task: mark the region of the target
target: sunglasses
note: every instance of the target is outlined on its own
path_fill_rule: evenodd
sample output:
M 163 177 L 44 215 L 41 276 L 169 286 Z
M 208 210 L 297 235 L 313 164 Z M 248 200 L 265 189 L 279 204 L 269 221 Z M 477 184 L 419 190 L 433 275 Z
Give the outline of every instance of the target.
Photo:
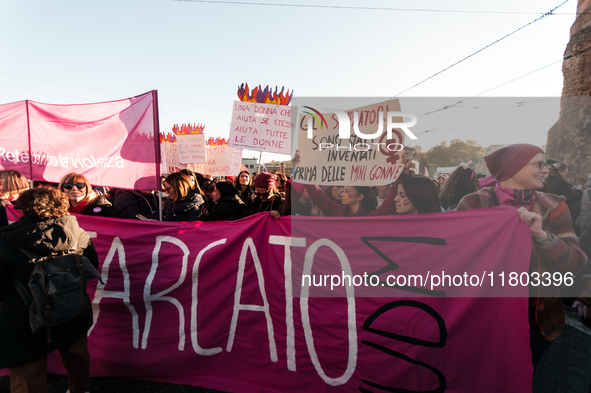
M 66 190 L 70 190 L 74 187 L 75 187 L 79 190 L 85 189 L 86 188 L 86 184 L 81 182 L 76 182 L 78 183 L 65 183 L 63 184 L 63 188 Z
M 266 197 L 270 195 L 273 192 L 270 190 L 266 191 L 268 192 L 260 193 L 256 191 L 254 193 L 257 195 Z

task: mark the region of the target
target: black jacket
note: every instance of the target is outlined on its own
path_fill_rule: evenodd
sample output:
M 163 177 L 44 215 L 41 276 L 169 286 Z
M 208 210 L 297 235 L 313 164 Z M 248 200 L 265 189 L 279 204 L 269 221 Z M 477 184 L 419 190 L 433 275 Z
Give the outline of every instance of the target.
M 201 214 L 201 207 L 205 203 L 203 198 L 197 191 L 193 190 L 182 200 L 173 203 L 170 199 L 167 199 L 165 203 L 165 214 L 164 221 L 196 221 Z
M 272 202 L 266 201 L 262 201 L 260 197 L 257 196 L 250 206 L 249 211 L 249 215 L 251 215 L 263 212 L 268 212 L 272 210 L 278 210 L 283 202 L 283 198 L 279 194 L 275 194 L 275 198 Z
M 154 194 L 142 194 L 141 192 L 133 190 L 118 189 L 115 193 L 114 207 L 118 213 L 120 218 L 133 219 L 137 219 L 137 215 L 140 214 L 147 218 L 158 219 L 159 217 L 157 196 Z
M 92 325 L 92 312 L 89 304 L 88 310 L 77 317 L 63 324 L 51 328 L 52 343 L 48 343 L 46 329 L 40 329 L 34 334 L 29 325 L 29 310 L 18 293 L 12 279 L 14 275 L 26 288 L 33 267 L 28 258 L 18 247 L 25 249 L 43 257 L 53 252 L 71 249 L 77 243 L 77 249 L 84 252 L 94 266 L 98 268 L 98 256 L 90 239 L 86 232 L 78 226 L 76 217 L 68 215 L 52 220 L 33 222 L 22 218 L 16 222 L 0 229 L 0 300 L 2 306 L 0 310 L 0 368 L 22 365 L 30 362 L 71 343 L 83 336 Z
M 80 214 L 93 216 L 112 217 L 118 218 L 119 216 L 117 212 L 111 203 L 108 199 L 102 196 L 98 196 L 98 197 L 89 202 L 84 208 L 83 212 Z
M 213 209 L 208 215 L 202 214 L 199 218 L 200 221 L 222 221 L 220 220 L 233 221 L 246 217 L 248 214 L 248 208 L 242 199 L 238 194 L 234 194 L 222 198 L 215 204 Z

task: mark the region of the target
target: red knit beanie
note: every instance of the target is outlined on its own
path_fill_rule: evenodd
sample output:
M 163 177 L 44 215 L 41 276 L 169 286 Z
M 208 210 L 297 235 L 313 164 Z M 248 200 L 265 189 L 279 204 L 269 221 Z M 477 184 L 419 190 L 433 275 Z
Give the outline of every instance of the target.
M 269 189 L 275 186 L 276 178 L 277 177 L 273 174 L 265 172 L 262 173 L 257 175 L 254 182 L 255 188 L 258 188 Z
M 513 144 L 498 150 L 484 157 L 487 166 L 492 175 L 498 182 L 502 182 L 511 178 L 517 173 L 536 155 L 540 153 L 544 153 L 540 147 L 528 144 Z

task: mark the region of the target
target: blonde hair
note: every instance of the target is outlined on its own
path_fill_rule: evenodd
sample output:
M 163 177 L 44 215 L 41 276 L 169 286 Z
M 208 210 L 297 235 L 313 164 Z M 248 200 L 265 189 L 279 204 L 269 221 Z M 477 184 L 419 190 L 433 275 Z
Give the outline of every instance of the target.
M 172 202 L 177 202 L 182 200 L 192 191 L 191 185 L 190 178 L 186 175 L 180 172 L 175 172 L 170 174 L 166 177 L 165 182 L 169 183 L 171 187 L 175 188 L 176 194 L 175 199 L 172 199 Z
M 2 198 L 6 199 L 17 196 L 21 194 L 25 191 L 29 189 L 29 182 L 20 172 L 12 170 L 5 170 L 0 172 L 0 178 L 2 181 Z
M 59 184 L 58 189 L 59 191 L 64 192 L 63 185 L 66 183 L 70 183 L 75 184 L 73 183 L 81 182 L 85 184 L 86 188 L 86 194 L 83 201 L 87 202 L 97 197 L 93 190 L 92 186 L 88 180 L 84 175 L 75 173 L 69 173 L 62 178 Z

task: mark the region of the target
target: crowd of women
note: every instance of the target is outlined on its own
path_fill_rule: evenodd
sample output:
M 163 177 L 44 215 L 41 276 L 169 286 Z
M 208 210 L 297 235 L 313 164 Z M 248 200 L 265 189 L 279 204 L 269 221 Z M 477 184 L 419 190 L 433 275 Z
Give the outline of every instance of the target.
M 71 349 L 72 345 L 86 346 L 78 340 L 88 326 L 88 320 L 79 321 L 74 334 L 56 344 L 42 343 L 36 332 L 22 333 L 27 311 L 8 277 L 14 275 L 25 284 L 31 269 L 24 254 L 19 254 L 18 248 L 35 248 L 38 254 L 53 252 L 64 244 L 72 244 L 95 260 L 96 254 L 90 240 L 71 228 L 78 225 L 63 218 L 70 213 L 131 219 L 158 220 L 160 208 L 166 221 L 200 221 L 237 220 L 253 214 L 269 213 L 276 218 L 288 215 L 314 215 L 350 217 L 401 214 L 451 214 L 445 211 L 474 209 L 506 205 L 515 207 L 516 215 L 530 229 L 532 236 L 530 270 L 541 272 L 578 272 L 586 263 L 587 257 L 581 249 L 573 224 L 581 231 L 591 232 L 587 228 L 591 221 L 591 191 L 586 191 L 578 205 L 569 192 L 574 192 L 563 177 L 565 167 L 546 159 L 543 151 L 534 145 L 520 144 L 506 147 L 484 157 L 492 177 L 478 181 L 469 163 L 460 165 L 448 178 L 435 182 L 429 178 L 412 174 L 409 168 L 413 157 L 406 151 L 403 156 L 404 171 L 395 184 L 370 187 L 356 185 L 323 187 L 294 183 L 281 174 L 262 173 L 255 176 L 244 170 L 234 179 L 213 180 L 188 170 L 170 174 L 162 179 L 162 190 L 135 190 L 94 188 L 83 174 L 69 173 L 57 185 L 40 184 L 41 188 L 29 190 L 30 182 L 16 171 L 1 171 L 2 207 L 0 218 L 7 225 L 5 207 L 12 203 L 16 209 L 24 209 L 24 202 L 61 205 L 47 214 L 25 215 L 22 219 L 0 229 L 0 251 L 14 257 L 0 262 L 0 300 L 5 306 L 0 309 L 0 368 L 8 366 L 15 384 L 27 384 L 33 369 L 31 365 L 58 348 L 66 358 L 81 348 Z M 560 335 L 566 321 L 560 294 L 555 291 L 551 293 L 532 293 L 529 306 L 530 338 L 534 367 L 550 342 Z M 29 233 L 46 240 L 43 236 L 49 228 L 53 231 L 46 248 L 40 249 L 37 243 L 23 242 L 15 243 L 15 233 L 22 234 L 23 227 L 32 228 Z M 82 386 L 78 391 L 86 391 L 88 370 L 68 369 L 73 379 L 69 385 Z M 10 339 L 15 336 L 36 343 L 36 350 L 14 352 Z M 586 278 L 591 292 L 591 272 Z M 15 323 L 15 317 L 20 311 L 19 322 Z M 79 356 L 86 360 L 87 352 Z M 586 187 L 591 189 L 591 180 Z

